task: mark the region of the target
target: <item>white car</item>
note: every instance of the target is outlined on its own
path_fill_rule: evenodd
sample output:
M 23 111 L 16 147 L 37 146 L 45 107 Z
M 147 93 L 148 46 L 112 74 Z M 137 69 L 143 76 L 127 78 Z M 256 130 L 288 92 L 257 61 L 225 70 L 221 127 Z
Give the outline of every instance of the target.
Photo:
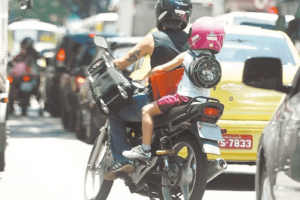
M 259 12 L 231 12 L 226 14 L 225 14 L 215 17 L 218 21 L 224 25 L 245 25 L 259 27 L 266 29 L 276 30 L 280 30 L 284 31 L 287 27 L 289 22 L 294 19 L 294 15 L 287 15 L 284 17 L 284 21 L 283 19 L 278 21 L 278 24 L 277 21 L 278 19 L 278 15 L 276 14 L 267 13 Z M 275 29 L 276 24 L 277 23 L 277 25 Z

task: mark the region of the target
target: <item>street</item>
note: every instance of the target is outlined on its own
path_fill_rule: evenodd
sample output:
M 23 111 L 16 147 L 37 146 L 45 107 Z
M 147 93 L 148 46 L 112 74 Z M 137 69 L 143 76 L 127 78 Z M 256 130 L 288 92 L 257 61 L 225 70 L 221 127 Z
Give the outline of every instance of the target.
M 69 200 L 83 200 L 83 185 L 85 169 L 88 157 L 91 150 L 92 146 L 85 143 L 77 139 L 74 133 L 65 131 L 62 126 L 60 118 L 51 117 L 48 113 L 44 113 L 44 117 L 40 117 L 36 108 L 30 108 L 27 118 L 21 116 L 18 109 L 15 115 L 9 118 L 8 123 L 11 127 L 10 132 L 9 145 L 6 152 L 6 167 L 5 171 L 0 173 L 0 199 L 3 200 Z M 235 200 L 250 200 L 255 199 L 254 184 L 254 180 L 255 166 L 249 166 L 229 165 L 227 171 L 209 183 L 203 199 L 206 200 L 210 199 Z M 110 194 L 107 200 L 130 199 L 149 199 L 135 194 L 131 194 L 128 189 L 124 184 L 122 180 L 116 180 Z

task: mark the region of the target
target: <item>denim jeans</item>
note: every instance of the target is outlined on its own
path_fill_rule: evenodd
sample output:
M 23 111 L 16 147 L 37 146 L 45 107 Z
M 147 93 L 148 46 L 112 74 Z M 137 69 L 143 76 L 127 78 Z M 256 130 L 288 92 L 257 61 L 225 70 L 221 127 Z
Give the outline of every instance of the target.
M 110 138 L 111 146 L 111 151 L 114 158 L 114 160 L 115 164 L 122 162 L 129 161 L 131 160 L 126 158 L 121 154 L 125 150 L 130 150 L 131 146 L 128 144 L 127 139 L 126 122 L 141 122 L 142 120 L 142 109 L 145 105 L 149 103 L 149 100 L 147 95 L 138 95 L 133 97 L 135 102 L 133 105 L 129 105 L 124 107 L 116 113 L 112 114 L 109 118 L 110 126 L 110 132 L 111 140 Z

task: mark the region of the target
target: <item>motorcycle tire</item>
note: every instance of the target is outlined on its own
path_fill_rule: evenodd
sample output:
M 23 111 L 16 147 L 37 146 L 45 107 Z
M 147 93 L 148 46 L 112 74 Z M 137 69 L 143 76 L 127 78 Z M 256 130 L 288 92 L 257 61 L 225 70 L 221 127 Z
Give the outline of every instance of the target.
M 201 200 L 203 196 L 206 189 L 207 179 L 207 164 L 208 166 L 207 155 L 203 151 L 196 138 L 190 134 L 186 133 L 181 135 L 173 141 L 173 147 L 175 150 L 175 156 L 180 157 L 181 161 L 183 159 L 181 163 L 175 165 L 175 168 L 181 168 L 178 173 L 180 176 L 177 181 L 173 179 L 171 180 L 166 177 L 162 177 L 162 185 L 174 186 L 172 184 L 173 182 L 175 186 L 171 190 L 170 187 L 162 187 L 162 192 L 163 200 L 170 200 L 182 198 L 182 199 L 195 200 Z M 180 187 L 175 183 L 179 183 L 183 180 L 179 180 L 188 177 L 188 175 L 192 176 L 190 182 L 186 180 L 185 181 L 190 183 L 184 185 Z M 181 175 L 185 171 L 190 173 L 188 173 Z M 172 160 L 170 163 L 172 168 Z
M 84 200 L 106 200 L 109 194 L 111 189 L 114 182 L 115 181 L 108 181 L 103 178 L 103 175 L 107 172 L 111 154 L 107 154 L 107 151 L 109 151 L 109 145 L 105 145 L 105 142 L 109 139 L 104 139 L 101 146 L 101 151 L 99 152 L 95 152 L 95 148 L 99 137 L 98 137 L 94 144 L 94 145 L 90 154 L 88 164 L 86 170 L 84 182 Z M 99 162 L 97 166 L 94 170 L 90 170 L 90 163 L 93 153 L 97 153 L 97 159 Z M 92 180 L 89 179 L 91 178 Z M 91 181 L 93 182 L 88 182 Z

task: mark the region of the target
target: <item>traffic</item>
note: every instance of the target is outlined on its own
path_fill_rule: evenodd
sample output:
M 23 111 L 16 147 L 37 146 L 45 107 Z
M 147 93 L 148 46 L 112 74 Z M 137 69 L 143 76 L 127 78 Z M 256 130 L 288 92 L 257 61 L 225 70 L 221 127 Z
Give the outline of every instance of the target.
M 48 23 L 34 16 L 35 6 L 43 6 L 31 0 L 21 0 L 10 6 L 6 0 L 1 3 L 2 28 L 0 46 L 4 53 L 1 57 L 0 119 L 0 199 L 11 200 L 19 197 L 8 193 L 23 191 L 20 186 L 14 188 L 11 175 L 16 173 L 17 155 L 17 145 L 25 151 L 39 151 L 33 149 L 39 146 L 41 156 L 51 148 L 43 138 L 51 138 L 51 146 L 57 146 L 60 150 L 53 150 L 54 163 L 44 164 L 47 160 L 38 157 L 35 153 L 22 160 L 28 170 L 31 164 L 56 170 L 57 160 L 64 160 L 67 176 L 58 171 L 53 184 L 63 178 L 73 180 L 76 192 L 69 185 L 64 192 L 54 186 L 49 199 L 72 199 L 96 200 L 117 199 L 179 199 L 188 200 L 221 198 L 228 194 L 235 198 L 265 200 L 298 199 L 300 195 L 300 135 L 299 100 L 300 88 L 299 7 L 294 3 L 273 0 L 267 1 L 224 1 L 197 0 L 104 1 L 98 6 L 90 6 L 99 13 L 89 10 L 89 16 L 84 15 L 82 8 L 74 2 L 69 16 L 63 23 L 58 14 L 52 14 Z M 34 189 L 28 185 L 26 197 L 30 200 L 40 199 L 47 190 L 38 186 Z M 41 171 L 36 166 L 29 173 L 35 182 L 47 183 L 34 177 Z M 79 147 L 72 152 L 63 150 L 65 140 L 66 148 Z M 24 12 L 22 17 L 15 17 L 20 10 Z M 32 146 L 21 143 L 33 140 Z M 117 195 L 119 189 L 125 196 Z M 73 161 L 65 163 L 69 156 Z M 240 175 L 244 183 L 238 181 Z M 20 173 L 20 179 L 26 178 Z

